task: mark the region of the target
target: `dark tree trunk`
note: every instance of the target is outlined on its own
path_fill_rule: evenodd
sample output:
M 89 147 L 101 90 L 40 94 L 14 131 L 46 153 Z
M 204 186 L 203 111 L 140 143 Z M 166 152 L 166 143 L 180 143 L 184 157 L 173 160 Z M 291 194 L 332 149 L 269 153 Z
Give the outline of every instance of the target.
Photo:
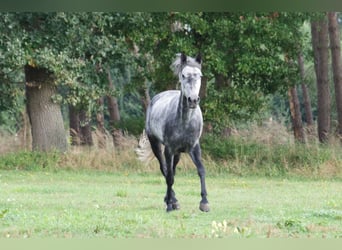
M 21 131 L 21 137 L 22 139 L 21 144 L 24 148 L 26 150 L 30 150 L 32 147 L 32 141 L 31 126 L 28 115 L 28 114 L 26 107 L 24 111 L 22 111 L 22 123 L 23 123 Z
M 316 77 L 317 83 L 317 100 L 318 116 L 317 120 L 318 126 L 318 137 L 320 142 L 324 143 L 328 141 L 330 130 L 330 114 L 331 110 L 330 106 L 331 102 L 330 97 L 330 91 L 328 75 L 328 56 L 329 58 L 328 49 L 328 24 L 326 19 L 323 19 L 317 22 L 315 20 L 311 25 L 312 41 L 314 53 Z
M 147 79 L 146 78 L 143 86 L 144 87 L 139 88 L 139 93 L 141 97 L 141 101 L 142 107 L 144 111 L 144 114 L 146 114 L 147 108 L 151 100 L 149 93 L 149 91 Z
M 217 74 L 216 76 L 215 74 L 215 81 L 216 87 L 218 90 L 223 89 L 230 86 L 230 79 L 227 77 L 221 74 Z
M 80 131 L 80 122 L 79 113 L 76 107 L 72 105 L 69 105 L 69 125 L 70 129 L 71 145 L 75 145 L 77 146 L 81 144 Z
M 120 121 L 120 115 L 117 98 L 110 95 L 107 96 L 107 97 L 109 113 L 110 117 L 110 123 L 113 124 L 114 124 Z M 107 70 L 108 78 L 108 85 L 109 89 L 113 92 L 115 91 L 115 87 L 113 83 L 112 76 L 111 78 L 110 70 Z
M 92 146 L 94 145 L 91 130 L 91 121 L 88 113 L 86 109 L 85 108 L 81 108 L 81 109 L 79 112 L 80 125 L 81 139 L 81 145 L 85 145 Z
M 117 98 L 116 98 L 112 96 L 107 96 L 108 107 L 110 119 L 110 122 L 112 125 L 118 123 L 120 120 L 120 114 L 119 112 Z
M 288 93 L 289 97 L 290 109 L 292 124 L 293 126 L 294 136 L 297 142 L 305 143 L 305 138 L 303 126 L 302 121 L 302 117 L 300 109 L 300 105 L 296 86 L 294 86 L 289 89 Z
M 225 89 L 229 88 L 230 86 L 230 79 L 222 74 L 216 74 L 215 77 L 215 88 L 219 91 L 226 91 Z M 224 138 L 227 138 L 231 136 L 231 134 L 232 128 L 228 127 L 224 127 L 221 132 L 221 136 Z M 205 127 L 204 131 L 206 132 L 210 130 L 211 124 L 206 124 Z
M 116 129 L 116 125 L 120 122 L 120 115 L 117 98 L 110 95 L 109 96 L 108 94 L 107 99 L 109 114 L 109 119 L 110 125 L 112 129 L 110 131 L 113 137 L 113 140 L 114 146 L 119 146 L 119 138 L 121 134 L 117 128 Z M 115 91 L 115 88 L 111 75 L 109 68 L 107 71 L 108 82 L 108 86 L 111 91 Z
M 98 147 L 101 148 L 105 148 L 106 144 L 106 133 L 104 123 L 103 105 L 104 101 L 103 102 L 103 97 L 102 97 L 97 100 L 98 107 L 99 107 L 97 112 L 96 115 L 97 124 L 98 138 Z
M 305 113 L 305 121 L 307 126 L 307 130 L 309 134 L 312 134 L 313 130 L 313 126 L 314 124 L 313 119 L 311 102 L 309 94 L 307 85 L 305 82 L 304 63 L 303 59 L 303 55 L 300 53 L 298 57 L 298 63 L 300 72 L 301 80 L 301 85 L 303 96 L 303 101 Z
M 342 138 L 342 70 L 341 55 L 340 36 L 339 27 L 337 19 L 337 15 L 336 12 L 329 12 L 328 15 L 329 26 L 330 48 L 331 48 L 332 64 L 334 82 L 335 92 L 335 96 L 337 112 L 338 128 L 337 132 L 341 140 Z
M 200 90 L 199 95 L 201 99 L 205 99 L 206 98 L 207 90 L 207 86 L 208 78 L 204 76 L 203 76 L 201 80 L 201 86 Z
M 57 94 L 57 89 L 54 83 L 54 78 L 52 73 L 43 68 L 37 68 L 26 65 L 25 68 L 26 90 L 26 100 L 28 116 L 31 124 L 32 142 L 32 150 L 47 151 L 55 150 L 63 152 L 67 151 L 67 143 L 63 120 L 60 105 L 52 101 L 52 97 Z

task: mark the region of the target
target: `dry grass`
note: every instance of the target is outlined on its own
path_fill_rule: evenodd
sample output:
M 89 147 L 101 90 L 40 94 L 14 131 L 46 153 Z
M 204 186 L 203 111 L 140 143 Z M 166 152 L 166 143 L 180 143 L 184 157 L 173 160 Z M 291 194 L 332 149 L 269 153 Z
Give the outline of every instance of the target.
M 8 133 L 0 131 L 0 155 L 3 154 L 30 149 L 31 148 L 27 147 L 22 134 L 18 134 L 12 135 Z
M 299 145 L 294 142 L 292 132 L 281 123 L 270 120 L 261 125 L 253 124 L 245 129 L 233 129 L 229 141 L 236 141 L 227 144 L 227 148 L 236 147 L 237 157 L 229 157 L 223 154 L 224 158 L 219 160 L 208 154 L 209 150 L 203 150 L 204 163 L 210 174 L 226 172 L 239 175 L 252 174 L 278 176 L 284 173 L 295 176 L 333 178 L 342 176 L 342 150 L 337 138 L 331 138 L 329 145 L 323 146 L 313 139 L 308 140 L 307 145 Z M 129 135 L 116 134 L 116 143 L 121 146 L 114 146 L 112 137 L 108 132 L 104 137 L 97 131 L 93 132 L 94 147 L 70 146 L 69 151 L 58 158 L 58 167 L 75 170 L 80 169 L 94 169 L 106 171 L 131 171 L 139 173 L 152 172 L 159 172 L 159 163 L 151 153 L 146 165 L 140 161 L 136 151 L 139 145 L 139 139 Z M 29 151 L 30 138 L 28 132 L 20 131 L 17 136 L 0 132 L 0 154 L 3 155 L 10 152 Z M 195 167 L 188 154 L 183 154 L 176 170 L 195 172 Z
M 321 178 L 342 178 L 342 150 L 340 140 L 332 134 L 328 143 L 324 145 L 318 142 L 315 128 L 310 128 L 306 135 L 306 144 L 296 143 L 294 140 L 293 132 L 282 124 L 275 121 L 269 120 L 260 125 L 252 124 L 243 129 L 233 129 L 228 141 L 220 140 L 220 138 L 214 138 L 214 141 L 209 137 L 204 154 L 209 151 L 213 156 L 206 155 L 207 162 L 211 168 L 216 169 L 219 173 L 223 171 L 239 175 L 253 174 L 271 176 L 283 176 L 281 175 Z
M 128 135 L 116 134 L 116 142 L 120 145 L 115 147 L 111 136 L 107 134 L 104 141 L 102 136 L 101 139 L 101 145 L 99 148 L 99 140 L 100 136 L 97 130 L 93 134 L 94 146 L 90 147 L 86 146 L 72 146 L 67 153 L 63 155 L 59 163 L 62 167 L 75 170 L 80 169 L 94 169 L 106 171 L 116 171 L 120 170 L 126 171 L 133 170 L 138 172 L 142 171 L 143 165 L 137 158 L 135 153 L 135 149 L 138 145 L 138 141 L 135 137 Z M 144 169 L 145 171 L 150 169 Z
M 292 145 L 294 144 L 293 133 L 283 124 L 270 119 L 259 125 L 255 123 L 251 124 L 248 128 L 244 129 L 233 129 L 232 137 L 237 138 L 247 141 L 251 141 L 263 144 L 272 145 L 277 145 L 281 144 Z

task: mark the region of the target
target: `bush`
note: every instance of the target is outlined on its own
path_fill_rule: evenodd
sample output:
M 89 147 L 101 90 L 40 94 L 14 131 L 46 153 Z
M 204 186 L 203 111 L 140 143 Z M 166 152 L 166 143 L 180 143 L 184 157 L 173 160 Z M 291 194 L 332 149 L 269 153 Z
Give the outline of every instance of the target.
M 252 156 L 252 159 L 262 148 L 256 143 L 247 143 L 239 141 L 234 138 L 224 139 L 214 135 L 207 135 L 202 138 L 201 142 L 201 146 L 203 150 L 213 158 L 217 160 L 236 160 L 245 155 Z
M 322 170 L 327 167 L 331 168 L 337 174 L 341 173 L 341 164 L 342 160 L 340 147 L 311 144 L 306 145 L 293 143 L 281 144 L 268 144 L 233 136 L 226 139 L 213 135 L 206 135 L 202 138 L 201 143 L 204 156 L 215 162 L 214 167 L 217 172 L 227 171 L 236 174 L 251 174 L 271 176 L 283 176 L 287 174 L 298 173 L 313 175 L 319 175 Z
M 10 153 L 0 156 L 0 169 L 7 170 L 40 170 L 44 168 L 55 168 L 58 166 L 58 162 L 60 157 L 58 153 L 50 153 L 34 152 L 22 151 L 20 152 Z
M 134 135 L 135 136 L 139 136 L 142 132 L 143 131 L 145 122 L 144 117 L 137 117 L 139 118 L 133 117 L 129 117 L 131 118 L 125 118 L 120 121 L 118 125 L 118 128 L 128 132 L 128 134 Z

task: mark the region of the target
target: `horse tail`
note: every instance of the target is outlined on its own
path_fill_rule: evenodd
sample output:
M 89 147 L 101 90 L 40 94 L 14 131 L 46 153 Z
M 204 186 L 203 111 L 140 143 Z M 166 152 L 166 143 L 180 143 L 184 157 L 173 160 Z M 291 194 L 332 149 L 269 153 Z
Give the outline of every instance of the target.
M 152 149 L 148 138 L 144 129 L 143 132 L 140 137 L 138 142 L 138 146 L 135 150 L 136 153 L 139 160 L 147 165 L 153 158 L 154 157 Z

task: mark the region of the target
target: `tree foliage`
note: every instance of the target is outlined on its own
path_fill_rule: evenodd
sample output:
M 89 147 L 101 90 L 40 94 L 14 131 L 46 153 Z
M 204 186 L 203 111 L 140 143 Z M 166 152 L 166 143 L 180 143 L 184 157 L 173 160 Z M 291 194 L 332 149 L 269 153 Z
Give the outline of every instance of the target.
M 298 78 L 298 68 L 294 60 L 302 46 L 303 37 L 300 28 L 309 15 L 301 13 L 283 13 L 279 12 L 261 13 L 212 13 L 200 12 L 198 13 L 152 13 L 149 17 L 149 26 L 144 29 L 139 29 L 134 33 L 135 41 L 141 52 L 142 57 L 149 58 L 145 55 L 150 54 L 154 58 L 153 68 L 147 76 L 154 82 L 154 86 L 158 91 L 175 86 L 175 80 L 169 69 L 169 65 L 176 52 L 183 51 L 188 54 L 195 54 L 199 52 L 203 55 L 203 73 L 208 82 L 208 94 L 204 104 L 205 120 L 225 126 L 232 120 L 241 119 L 249 119 L 262 110 L 268 95 L 280 90 L 286 91 L 290 83 L 294 84 Z
M 269 12 L 265 13 L 258 12 L 210 13 L 205 12 L 115 13 L 85 13 L 0 13 L 0 50 L 1 110 L 12 107 L 16 101 L 9 97 L 16 93 L 17 85 L 9 84 L 15 82 L 23 82 L 22 70 L 24 66 L 43 67 L 54 73 L 61 95 L 54 97 L 56 101 L 62 101 L 75 105 L 86 106 L 93 105 L 98 98 L 109 92 L 106 76 L 108 68 L 117 74 L 116 78 L 125 75 L 128 67 L 132 75 L 132 83 L 124 85 L 129 91 L 136 90 L 141 94 L 146 82 L 152 82 L 152 91 L 159 91 L 177 87 L 177 81 L 169 67 L 176 53 L 183 52 L 190 55 L 201 53 L 203 58 L 203 75 L 207 82 L 207 94 L 202 104 L 205 120 L 218 125 L 218 127 L 227 126 L 235 119 L 249 119 L 263 110 L 269 94 L 284 90 L 298 78 L 298 70 L 295 62 L 290 63 L 297 56 L 301 46 L 303 37 L 299 31 L 304 21 L 309 15 L 301 13 Z M 117 95 L 119 91 L 111 94 Z

